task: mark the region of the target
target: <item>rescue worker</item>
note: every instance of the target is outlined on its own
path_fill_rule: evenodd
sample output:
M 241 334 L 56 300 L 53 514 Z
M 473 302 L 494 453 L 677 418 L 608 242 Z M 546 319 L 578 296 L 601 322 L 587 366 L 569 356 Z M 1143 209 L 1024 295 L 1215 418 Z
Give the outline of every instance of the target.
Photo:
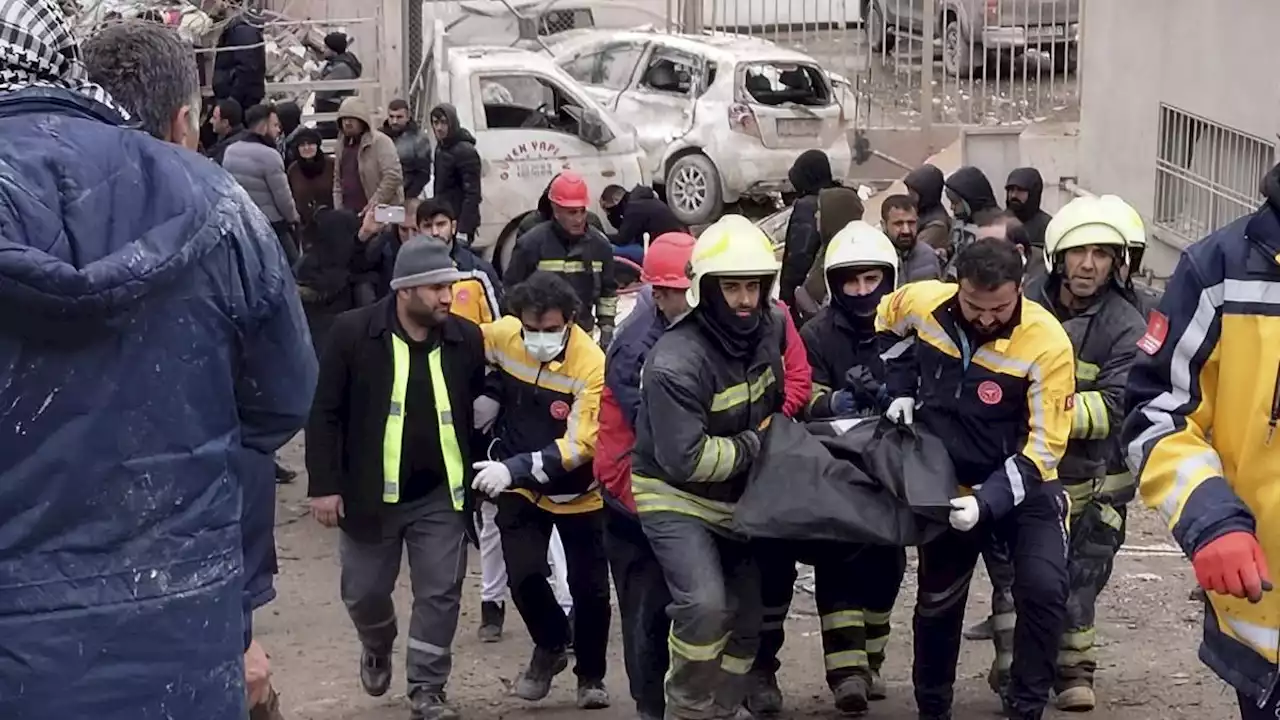
M 1040 719 L 1052 686 L 1067 594 L 1066 499 L 1056 472 L 1069 438 L 1075 389 L 1072 344 L 1056 318 L 1041 306 L 1021 299 L 1022 259 L 1010 243 L 988 237 L 963 248 L 956 259 L 958 284 L 928 281 L 901 287 L 880 304 L 877 319 L 891 401 L 885 417 L 909 425 L 916 415 L 932 434 L 951 439 L 948 446 L 962 491 L 951 503 L 950 531 L 919 549 L 919 592 L 913 626 L 915 695 L 920 718 L 950 718 L 960 638 L 970 580 L 981 548 L 991 533 L 1009 546 L 1015 570 L 1013 594 L 1017 612 L 1014 664 L 1004 702 L 1006 714 L 1016 720 Z
M 406 657 L 409 702 L 414 720 L 445 720 L 459 717 L 444 695 L 452 665 L 451 646 L 459 618 L 472 506 L 466 490 L 471 474 L 472 408 L 485 383 L 484 339 L 478 327 L 451 314 L 452 285 L 459 275 L 441 242 L 417 236 L 406 243 L 396 258 L 391 295 L 376 303 L 341 315 L 335 322 L 320 363 L 320 375 L 307 433 L 306 451 L 311 512 L 324 527 L 340 527 L 341 596 L 361 642 L 360 679 L 365 692 L 376 697 L 386 694 L 392 679 L 391 655 L 398 628 L 392 596 L 404 553 L 408 553 L 413 604 Z
M 815 567 L 817 607 L 821 623 L 826 678 L 839 711 L 855 713 L 867 711 L 868 701 L 885 698 L 885 686 L 879 675 L 890 630 L 889 620 L 905 567 L 905 549 L 822 542 L 758 542 L 764 612 L 760 647 L 753 670 L 754 683 L 747 707 L 758 715 L 774 715 L 782 710 L 782 697 L 776 681 L 777 655 L 784 641 L 783 627 L 791 602 L 798 561 Z M 824 271 L 831 303 L 800 330 L 813 371 L 813 396 L 805 415 L 814 420 L 880 414 L 887 400 L 880 391 L 883 374 L 874 328 L 876 308 L 881 298 L 894 290 L 899 276 L 899 254 L 887 236 L 867 223 L 856 220 L 835 236 L 824 257 Z
M 1147 283 L 1134 283 L 1134 276 L 1142 272 L 1142 260 L 1145 253 L 1146 241 L 1145 225 L 1140 215 L 1134 208 L 1117 196 L 1113 195 L 1102 195 L 1103 201 L 1115 204 L 1123 209 L 1127 218 L 1124 229 L 1127 242 L 1128 261 L 1120 270 L 1120 275 L 1127 296 L 1135 305 L 1145 320 L 1157 306 L 1163 294 Z
M 1139 478 L 1143 500 L 1162 514 L 1175 539 L 1192 562 L 1197 581 L 1207 592 L 1204 634 L 1198 657 L 1236 690 L 1243 720 L 1273 720 L 1280 715 L 1280 651 L 1276 628 L 1280 612 L 1280 595 L 1272 590 L 1272 579 L 1280 574 L 1280 499 L 1275 490 L 1280 466 L 1280 445 L 1272 442 L 1280 413 L 1276 303 L 1280 288 L 1280 169 L 1277 165 L 1262 179 L 1263 206 L 1184 250 L 1157 310 L 1151 313 L 1138 345 L 1141 355 L 1131 371 L 1126 396 L 1128 415 L 1122 432 L 1131 471 Z M 1226 362 L 1226 347 L 1234 347 L 1234 362 Z
M 583 311 L 576 314 L 576 322 L 590 334 L 599 326 L 599 345 L 606 348 L 613 335 L 617 305 L 617 288 L 612 247 L 607 236 L 587 223 L 587 208 L 591 201 L 586 183 L 578 174 L 565 171 L 554 180 L 547 191 L 554 218 L 531 230 L 518 240 L 503 279 L 508 289 L 524 281 L 534 272 L 539 270 L 553 273 L 565 279 L 577 292 Z
M 638 265 L 643 263 L 645 238 L 655 239 L 665 233 L 687 233 L 687 228 L 676 216 L 668 204 L 659 199 L 651 187 L 643 185 L 637 185 L 629 191 L 617 184 L 606 187 L 600 198 L 601 206 L 616 234 L 612 239 L 614 253 Z
M 464 276 L 455 283 L 451 312 L 481 325 L 496 320 L 501 314 L 499 309 L 502 297 L 501 281 L 495 269 L 468 245 L 458 242 L 456 213 L 446 202 L 428 198 L 417 205 L 411 229 L 419 233 L 444 241 L 457 268 Z
M 536 272 L 508 293 L 510 315 L 483 327 L 487 357 L 493 370 L 486 395 L 500 404 L 488 459 L 476 463 L 475 489 L 494 499 L 511 596 L 534 642 L 532 658 L 513 689 L 521 699 L 537 702 L 549 694 L 553 677 L 567 668 L 571 626 L 546 579 L 548 545 L 554 528 L 563 539 L 574 611 L 572 634 L 578 681 L 577 705 L 585 710 L 609 707 L 609 697 L 604 684 L 610 616 L 608 568 L 603 546 L 603 519 L 601 495 L 592 475 L 600 398 L 604 383 L 604 354 L 574 320 L 580 303 L 574 290 L 564 278 L 552 273 Z
M 968 165 L 958 169 L 944 181 L 946 194 L 951 204 L 955 219 L 949 241 L 948 254 L 948 270 L 959 252 L 976 238 L 979 214 L 987 210 L 999 210 L 999 205 L 988 179 L 980 169 Z
M 526 212 L 522 217 L 516 228 L 515 236 L 516 240 L 543 223 L 554 220 L 554 215 L 549 197 L 550 188 L 560 176 L 561 172 L 553 177 L 540 196 L 535 209 Z M 597 214 L 588 209 L 587 216 L 587 221 L 589 225 L 605 233 L 605 226 Z
M 756 654 L 760 616 L 759 574 L 747 542 L 729 531 L 734 504 L 744 490 L 747 473 L 761 446 L 761 431 L 783 406 L 782 365 L 785 325 L 782 313 L 770 300 L 770 288 L 779 269 L 769 238 L 745 217 L 728 215 L 707 228 L 696 242 L 690 263 L 689 314 L 656 341 L 642 372 L 641 401 L 632 456 L 632 488 L 642 528 L 659 563 L 671 595 L 670 669 L 665 680 L 666 718 L 678 720 L 734 717 L 745 698 L 746 677 Z
M 917 205 L 910 195 L 897 194 L 886 197 L 881 206 L 881 227 L 896 249 L 901 269 L 902 283 L 941 278 L 941 267 L 938 255 L 933 248 L 918 237 L 919 219 Z
M 1013 212 L 1026 229 L 1033 251 L 1028 257 L 1029 265 L 1043 267 L 1041 263 L 1045 245 L 1045 234 L 1052 216 L 1041 208 L 1044 183 L 1040 172 L 1035 167 L 1021 167 L 1013 170 L 1008 176 L 1005 187 L 1006 195 L 1006 208 Z M 1033 271 L 1039 274 L 1039 268 Z
M 918 206 L 918 227 L 917 232 L 920 239 L 939 253 L 940 260 L 944 263 L 949 259 L 952 219 L 942 202 L 945 183 L 943 172 L 931 164 L 924 164 L 911 172 L 903 179 L 903 183 L 915 198 Z
M 1124 390 L 1144 326 L 1142 316 L 1124 296 L 1118 270 L 1124 266 L 1127 240 L 1123 230 L 1132 210 L 1125 205 L 1085 196 L 1068 202 L 1050 222 L 1045 235 L 1044 262 L 1049 273 L 1028 287 L 1025 294 L 1059 318 L 1075 349 L 1076 386 L 1070 439 L 1058 473 L 1070 499 L 1070 548 L 1068 558 L 1069 589 L 1066 624 L 1059 651 L 1055 704 L 1064 711 L 1088 711 L 1094 709 L 1094 622 L 1097 598 L 1109 580 L 1115 555 L 1124 539 L 1127 502 L 1134 496 L 1134 484 L 1130 475 L 1110 476 L 1108 470 L 1119 456 L 1119 433 L 1124 417 Z

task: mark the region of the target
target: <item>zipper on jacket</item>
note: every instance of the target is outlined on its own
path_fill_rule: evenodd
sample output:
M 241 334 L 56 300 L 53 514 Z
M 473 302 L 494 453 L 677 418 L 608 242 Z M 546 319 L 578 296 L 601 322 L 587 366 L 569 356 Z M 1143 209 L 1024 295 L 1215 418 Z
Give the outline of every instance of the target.
M 970 342 L 966 332 L 960 327 L 958 334 L 960 342 L 962 357 L 962 374 L 954 393 L 954 399 L 958 400 L 960 399 L 964 381 L 967 375 L 967 371 L 971 363 L 972 357 L 972 352 Z
M 1268 431 L 1265 444 L 1269 446 L 1271 443 L 1276 430 L 1277 424 L 1280 419 L 1280 363 L 1277 364 L 1277 375 L 1272 396 L 1268 426 Z

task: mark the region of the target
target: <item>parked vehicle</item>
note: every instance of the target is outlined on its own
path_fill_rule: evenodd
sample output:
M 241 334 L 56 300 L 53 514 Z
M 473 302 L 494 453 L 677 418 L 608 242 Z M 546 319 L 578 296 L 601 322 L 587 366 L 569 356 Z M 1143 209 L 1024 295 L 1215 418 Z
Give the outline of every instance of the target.
M 483 166 L 481 216 L 476 246 L 503 268 L 512 253 L 515 228 L 525 213 L 533 209 L 553 176 L 569 169 L 582 175 L 590 187 L 602 190 L 609 183 L 630 187 L 647 181 L 633 132 L 593 99 L 589 92 L 544 55 L 514 48 L 478 47 L 448 47 L 449 39 L 442 22 L 437 21 L 426 66 L 424 102 L 418 103 L 419 123 L 429 128 L 428 112 L 443 101 L 455 105 L 461 125 L 473 133 Z
M 714 221 L 726 205 L 744 196 L 760 196 L 790 190 L 787 173 L 799 152 L 816 147 L 828 152 L 836 178 L 847 176 L 851 153 L 845 136 L 854 115 L 844 108 L 846 82 L 829 75 L 812 57 L 757 38 L 725 34 L 687 35 L 634 31 L 583 31 L 554 44 L 555 62 L 569 75 L 585 85 L 594 98 L 635 129 L 653 182 L 682 222 L 692 226 Z
M 1032 51 L 1050 55 L 1057 70 L 1073 70 L 1077 62 L 1081 0 L 934 0 L 938 15 L 935 21 L 935 36 L 941 39 L 941 54 L 944 70 L 954 77 L 968 77 L 971 73 L 980 76 L 980 69 L 994 55 L 1019 55 Z M 924 0 L 863 0 L 867 41 L 875 52 L 892 50 L 899 36 L 920 36 L 924 29 Z M 1010 67 L 1009 61 L 1002 61 L 996 67 Z
M 513 0 L 485 0 L 459 3 L 457 16 L 446 22 L 446 30 L 454 43 L 460 45 L 503 45 L 535 50 L 542 49 L 545 39 L 564 33 L 581 30 L 633 28 L 646 25 L 656 28 L 666 28 L 665 1 L 655 4 L 654 0 Z

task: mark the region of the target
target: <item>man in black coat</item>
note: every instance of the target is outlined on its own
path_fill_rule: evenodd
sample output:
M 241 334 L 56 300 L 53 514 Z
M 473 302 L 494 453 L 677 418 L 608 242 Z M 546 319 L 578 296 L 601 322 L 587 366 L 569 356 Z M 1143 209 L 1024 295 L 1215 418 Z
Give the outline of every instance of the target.
M 1038 256 L 1043 254 L 1045 233 L 1052 216 L 1041 208 L 1044 183 L 1040 172 L 1032 167 L 1022 167 L 1011 171 L 1006 183 L 1006 207 L 1016 215 L 1025 228 L 1030 240 L 1034 253 Z
M 404 193 L 406 198 L 417 198 L 431 180 L 433 157 L 429 139 L 411 118 L 409 104 L 403 99 L 398 98 L 391 101 L 388 106 L 388 115 L 380 130 L 394 141 L 403 172 Z
M 212 88 L 215 98 L 219 100 L 228 98 L 236 100 L 243 109 L 262 103 L 265 95 L 266 58 L 263 31 L 264 19 L 253 12 L 244 12 L 231 15 L 229 4 L 219 1 L 209 15 L 218 20 L 226 19 L 216 46 L 212 84 Z
M 607 186 L 601 196 L 601 206 L 616 233 L 611 239 L 615 256 L 623 257 L 638 265 L 643 262 L 644 250 L 644 236 L 648 234 L 650 241 L 667 232 L 687 232 L 687 227 L 679 221 L 669 206 L 659 198 L 649 186 L 638 185 L 629 191 L 618 185 Z
M 475 138 L 469 131 L 461 127 L 456 110 L 451 104 L 442 103 L 431 110 L 430 119 L 437 142 L 434 164 L 434 197 L 448 204 L 457 214 L 457 229 L 456 238 L 461 244 L 469 246 L 474 243 L 474 235 L 481 223 L 480 213 L 481 191 L 481 161 L 475 146 Z

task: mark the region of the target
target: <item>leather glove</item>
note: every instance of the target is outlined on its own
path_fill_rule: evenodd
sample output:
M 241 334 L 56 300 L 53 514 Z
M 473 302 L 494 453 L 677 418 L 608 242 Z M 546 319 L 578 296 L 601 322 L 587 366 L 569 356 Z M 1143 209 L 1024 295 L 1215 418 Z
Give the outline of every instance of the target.
M 511 487 L 513 481 L 510 469 L 501 461 L 486 461 L 474 462 L 473 467 L 477 472 L 472 484 L 473 489 L 490 497 L 494 497 Z
M 603 350 L 607 350 L 613 338 L 614 332 L 614 327 L 612 326 L 601 325 L 599 328 L 599 345 Z
M 829 402 L 832 413 L 836 415 L 844 415 L 853 413 L 855 408 L 855 400 L 852 392 L 848 390 L 838 390 L 831 394 Z
M 950 500 L 949 524 L 955 529 L 961 532 L 967 532 L 971 530 L 978 524 L 981 515 L 979 502 L 976 496 L 964 496 Z
M 491 431 L 497 419 L 501 407 L 498 401 L 488 396 L 482 395 L 473 400 L 473 428 L 486 433 Z
M 912 425 L 914 412 L 915 402 L 914 398 L 908 397 L 900 397 L 895 399 L 890 403 L 885 415 L 889 421 L 906 425 Z
M 1260 602 L 1264 593 L 1273 589 L 1265 556 L 1256 536 L 1252 532 L 1234 531 L 1223 535 L 1203 546 L 1191 559 L 1198 583 L 1206 590 L 1238 598 L 1246 598 L 1253 603 Z

